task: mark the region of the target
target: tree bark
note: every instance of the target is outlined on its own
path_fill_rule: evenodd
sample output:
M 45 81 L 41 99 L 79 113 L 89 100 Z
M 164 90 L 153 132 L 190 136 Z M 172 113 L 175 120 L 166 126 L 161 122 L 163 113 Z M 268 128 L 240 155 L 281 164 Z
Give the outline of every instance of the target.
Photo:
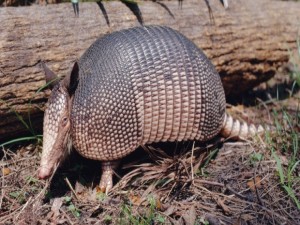
M 74 61 L 79 58 L 88 47 L 100 36 L 121 29 L 140 25 L 137 18 L 129 8 L 119 1 L 110 1 L 99 3 L 80 3 L 80 18 L 75 18 L 71 3 L 43 6 L 35 5 L 30 7 L 0 8 L 0 121 L 0 140 L 21 136 L 27 130 L 16 116 L 16 112 L 22 116 L 28 123 L 27 115 L 30 114 L 33 129 L 40 133 L 42 125 L 42 110 L 50 91 L 36 93 L 39 88 L 45 84 L 43 72 L 38 64 L 39 60 L 45 61 L 49 67 L 60 76 L 65 76 L 71 68 Z M 273 76 L 276 70 L 280 65 L 288 60 L 288 48 L 294 48 L 300 19 L 300 4 L 295 2 L 260 0 L 245 1 L 241 0 L 231 1 L 228 10 L 224 9 L 218 0 L 209 1 L 213 14 L 213 19 L 211 19 L 205 1 L 197 0 L 183 1 L 182 9 L 178 8 L 178 1 L 142 2 L 138 4 L 145 25 L 154 24 L 166 25 L 178 30 L 196 43 L 207 55 L 216 67 L 222 79 L 227 96 L 234 96 L 250 89 Z M 107 15 L 102 13 L 106 11 Z

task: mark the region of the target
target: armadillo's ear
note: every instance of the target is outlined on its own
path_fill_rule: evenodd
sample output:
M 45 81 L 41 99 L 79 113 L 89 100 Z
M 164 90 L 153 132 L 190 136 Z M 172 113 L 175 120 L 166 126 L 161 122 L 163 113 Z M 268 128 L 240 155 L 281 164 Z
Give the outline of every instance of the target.
M 51 90 L 59 81 L 59 80 L 57 76 L 54 72 L 49 69 L 43 61 L 41 61 L 41 64 L 43 69 L 45 73 L 45 78 L 47 85 L 48 83 L 47 88 L 48 86 Z
M 79 67 L 77 62 L 75 62 L 72 70 L 70 74 L 64 78 L 64 85 L 68 91 L 70 96 L 72 96 L 74 94 L 78 84 L 79 78 Z

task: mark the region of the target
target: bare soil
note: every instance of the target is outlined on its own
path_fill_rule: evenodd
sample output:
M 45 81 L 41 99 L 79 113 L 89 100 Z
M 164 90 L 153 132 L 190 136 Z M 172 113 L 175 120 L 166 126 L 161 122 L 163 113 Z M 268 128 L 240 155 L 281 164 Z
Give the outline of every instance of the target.
M 41 145 L 37 143 L 24 143 L 3 148 L 0 162 L 1 170 L 0 184 L 1 188 L 0 199 L 0 224 L 189 224 L 230 224 L 234 225 L 243 224 L 300 224 L 300 211 L 284 189 L 280 182 L 278 167 L 271 151 L 272 146 L 280 158 L 285 171 L 288 166 L 288 161 L 292 153 L 281 149 L 288 149 L 292 143 L 289 137 L 289 126 L 283 123 L 284 135 L 273 134 L 272 139 L 272 145 L 268 144 L 263 137 L 243 142 L 236 142 L 218 137 L 208 143 L 199 143 L 195 142 L 159 144 L 138 149 L 132 154 L 124 159 L 122 165 L 116 172 L 115 186 L 108 196 L 103 195 L 97 186 L 100 179 L 100 162 L 84 159 L 74 151 L 49 181 L 42 181 L 37 179 L 37 171 L 40 159 Z M 284 110 L 296 121 L 292 127 L 300 132 L 299 121 L 300 93 L 298 88 L 292 88 L 292 84 L 285 75 L 278 74 L 270 83 L 261 86 L 238 102 L 234 102 L 228 109 L 236 117 L 248 122 L 274 124 L 274 110 L 278 111 L 279 122 Z M 300 201 L 300 191 L 299 178 L 300 170 L 299 163 L 293 174 L 295 178 L 292 186 L 296 197 Z M 300 159 L 298 150 L 297 158 Z

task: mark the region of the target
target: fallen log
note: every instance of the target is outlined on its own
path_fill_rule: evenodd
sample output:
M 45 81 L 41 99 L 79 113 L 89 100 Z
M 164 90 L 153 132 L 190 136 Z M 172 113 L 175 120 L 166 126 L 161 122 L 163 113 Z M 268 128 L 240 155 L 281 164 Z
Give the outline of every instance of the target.
M 178 1 L 140 2 L 137 7 L 141 14 L 141 18 L 137 19 L 136 15 L 123 2 L 115 1 L 80 4 L 80 17 L 75 19 L 72 7 L 70 3 L 43 6 L 35 5 L 28 7 L 4 7 L 0 8 L 0 121 L 0 140 L 21 136 L 28 130 L 16 115 L 21 115 L 26 123 L 29 124 L 27 115 L 30 114 L 32 129 L 37 132 L 41 132 L 44 103 L 50 91 L 36 92 L 39 88 L 45 84 L 42 71 L 38 63 L 41 59 L 60 76 L 65 76 L 69 71 L 73 62 L 99 37 L 114 31 L 138 25 L 143 20 L 145 25 L 152 24 L 166 25 L 178 30 L 192 40 L 201 47 L 216 67 L 219 72 L 223 82 L 227 96 L 234 96 L 250 89 L 273 76 L 276 70 L 280 65 L 288 60 L 288 48 L 293 48 L 297 35 L 300 13 L 300 4 L 296 2 L 261 0 L 244 1 L 240 0 L 230 2 L 229 7 L 226 11 L 218 0 L 209 1 L 213 16 L 208 13 L 208 8 L 204 1 L 195 0 L 183 1 L 182 10 L 178 6 Z

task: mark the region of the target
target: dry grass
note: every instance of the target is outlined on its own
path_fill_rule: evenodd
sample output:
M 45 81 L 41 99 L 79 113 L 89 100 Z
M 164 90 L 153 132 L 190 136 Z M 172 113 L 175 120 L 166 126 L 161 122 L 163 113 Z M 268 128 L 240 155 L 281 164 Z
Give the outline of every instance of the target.
M 1 161 L 2 174 L 1 179 L 0 216 L 2 224 L 300 224 L 299 210 L 288 196 L 282 189 L 278 180 L 276 162 L 262 142 L 236 143 L 226 143 L 219 149 L 213 144 L 207 147 L 184 145 L 183 149 L 187 150 L 174 157 L 168 155 L 163 151 L 149 147 L 147 150 L 151 158 L 134 166 L 130 160 L 124 167 L 123 171 L 130 170 L 119 181 L 108 197 L 104 195 L 94 185 L 100 180 L 96 172 L 88 179 L 76 174 L 92 162 L 85 162 L 77 156 L 71 156 L 72 160 L 76 160 L 76 165 L 59 170 L 56 177 L 52 179 L 50 187 L 49 182 L 40 181 L 35 178 L 39 160 L 40 147 L 32 145 L 20 148 L 16 153 L 3 149 L 5 155 Z M 144 151 L 140 150 L 139 154 L 143 155 Z M 297 192 L 299 198 L 299 182 Z M 217 157 L 213 156 L 218 152 Z M 264 158 L 259 158 L 260 154 Z

